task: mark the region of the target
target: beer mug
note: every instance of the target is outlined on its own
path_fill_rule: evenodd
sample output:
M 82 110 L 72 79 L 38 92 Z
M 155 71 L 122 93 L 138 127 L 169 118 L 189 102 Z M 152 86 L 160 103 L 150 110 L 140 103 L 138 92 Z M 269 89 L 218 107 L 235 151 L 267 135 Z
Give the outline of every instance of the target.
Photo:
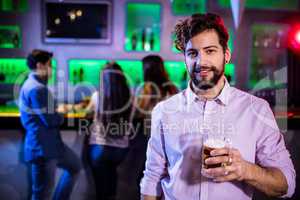
M 226 147 L 230 149 L 231 145 L 231 141 L 230 138 L 222 134 L 216 134 L 208 133 L 210 134 L 205 134 L 203 135 L 202 154 L 202 168 L 207 169 L 211 168 L 215 168 L 224 166 L 228 165 L 228 163 L 224 163 L 214 164 L 209 165 L 205 164 L 205 160 L 210 157 L 213 157 L 209 154 L 215 149 L 222 148 Z M 228 154 L 226 154 L 222 156 L 228 156 Z

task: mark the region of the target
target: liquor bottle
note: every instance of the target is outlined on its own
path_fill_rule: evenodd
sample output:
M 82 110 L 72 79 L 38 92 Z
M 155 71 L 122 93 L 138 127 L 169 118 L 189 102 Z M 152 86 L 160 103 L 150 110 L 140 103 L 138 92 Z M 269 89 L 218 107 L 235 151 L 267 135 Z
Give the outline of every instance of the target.
M 145 50 L 146 40 L 146 30 L 144 29 L 142 29 L 142 35 L 141 39 L 142 43 L 142 50 Z
M 80 67 L 79 72 L 79 81 L 80 83 L 83 82 L 84 72 L 83 67 Z
M 150 34 L 150 39 L 149 43 L 150 47 L 150 50 L 154 50 L 154 46 L 155 42 L 154 37 L 154 33 L 153 30 Z
M 11 63 L 7 64 L 5 75 L 6 75 L 6 83 L 9 84 L 11 80 L 10 69 L 10 64 Z
M 18 11 L 19 9 L 19 2 L 20 4 L 19 0 L 12 0 L 13 6 L 12 6 L 14 11 Z
M 12 39 L 12 43 L 14 47 L 14 48 L 18 48 L 19 46 L 19 37 L 18 33 L 15 33 Z
M 6 64 L 8 63 L 4 63 L 3 67 L 3 71 L 4 81 L 2 82 L 7 83 L 7 65 Z
M 77 72 L 75 68 L 73 71 L 73 84 L 76 85 L 77 81 Z
M 131 42 L 132 48 L 132 50 L 136 50 L 137 44 L 137 36 L 135 32 L 132 34 Z
M 13 84 L 15 83 L 16 77 L 16 65 L 14 64 L 12 64 L 10 70 L 12 71 L 10 72 L 11 78 L 10 83 Z
M 11 1 L 2 1 L 2 10 L 7 11 L 12 11 L 13 9 L 13 2 Z
M 4 83 L 5 79 L 5 78 L 3 70 L 3 63 L 0 63 L 0 83 Z

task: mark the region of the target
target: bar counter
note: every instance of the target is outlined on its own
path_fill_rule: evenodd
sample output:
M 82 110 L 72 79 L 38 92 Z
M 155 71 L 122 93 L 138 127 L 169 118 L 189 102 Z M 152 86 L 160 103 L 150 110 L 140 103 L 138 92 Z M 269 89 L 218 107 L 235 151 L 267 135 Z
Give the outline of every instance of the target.
M 0 106 L 0 129 L 21 129 L 23 128 L 20 121 L 20 113 L 17 106 Z M 86 117 L 87 116 L 86 112 L 83 111 L 73 112 L 74 111 L 64 114 L 64 122 L 61 127 L 61 129 L 72 130 L 77 129 L 80 122 L 80 120 L 88 120 L 83 123 L 85 123 L 88 121 L 90 122 L 91 119 Z

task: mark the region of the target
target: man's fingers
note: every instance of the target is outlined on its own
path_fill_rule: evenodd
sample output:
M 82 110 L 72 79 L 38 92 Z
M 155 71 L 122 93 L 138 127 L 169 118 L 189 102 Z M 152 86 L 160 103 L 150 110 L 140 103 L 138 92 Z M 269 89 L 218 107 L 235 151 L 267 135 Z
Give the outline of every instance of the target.
M 229 148 L 224 147 L 226 148 L 221 148 L 215 149 L 212 151 L 210 153 L 211 156 L 217 156 L 228 155 L 230 151 Z
M 209 165 L 223 163 L 227 163 L 229 160 L 228 156 L 213 156 L 215 157 L 210 157 L 206 159 L 205 160 L 205 164 Z
M 235 172 L 236 168 L 235 166 L 226 166 L 224 167 L 219 167 L 215 168 L 203 169 L 203 172 L 208 175 L 212 177 L 218 178 L 216 177 L 222 177 Z
M 219 167 L 217 168 L 203 169 L 204 174 L 206 174 L 211 177 L 215 177 L 214 178 L 221 176 L 224 176 L 225 171 L 224 171 L 223 167 Z

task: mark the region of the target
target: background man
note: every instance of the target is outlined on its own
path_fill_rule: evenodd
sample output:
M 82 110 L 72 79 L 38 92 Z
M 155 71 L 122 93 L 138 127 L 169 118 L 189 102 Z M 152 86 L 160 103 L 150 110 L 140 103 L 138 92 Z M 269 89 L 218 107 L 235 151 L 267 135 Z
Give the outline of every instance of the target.
M 29 162 L 31 166 L 32 190 L 32 199 L 50 199 L 52 189 L 55 182 L 55 170 L 57 166 L 63 169 L 63 173 L 56 188 L 53 199 L 69 199 L 71 192 L 80 169 L 80 161 L 73 151 L 64 144 L 60 136 L 59 127 L 63 121 L 63 117 L 56 112 L 55 109 L 56 104 L 52 95 L 47 86 L 47 80 L 51 77 L 52 67 L 51 63 L 52 53 L 41 50 L 33 50 L 27 58 L 27 64 L 31 71 L 28 78 L 25 82 L 20 91 L 19 104 L 21 115 L 21 121 L 26 131 L 24 148 L 25 160 Z

